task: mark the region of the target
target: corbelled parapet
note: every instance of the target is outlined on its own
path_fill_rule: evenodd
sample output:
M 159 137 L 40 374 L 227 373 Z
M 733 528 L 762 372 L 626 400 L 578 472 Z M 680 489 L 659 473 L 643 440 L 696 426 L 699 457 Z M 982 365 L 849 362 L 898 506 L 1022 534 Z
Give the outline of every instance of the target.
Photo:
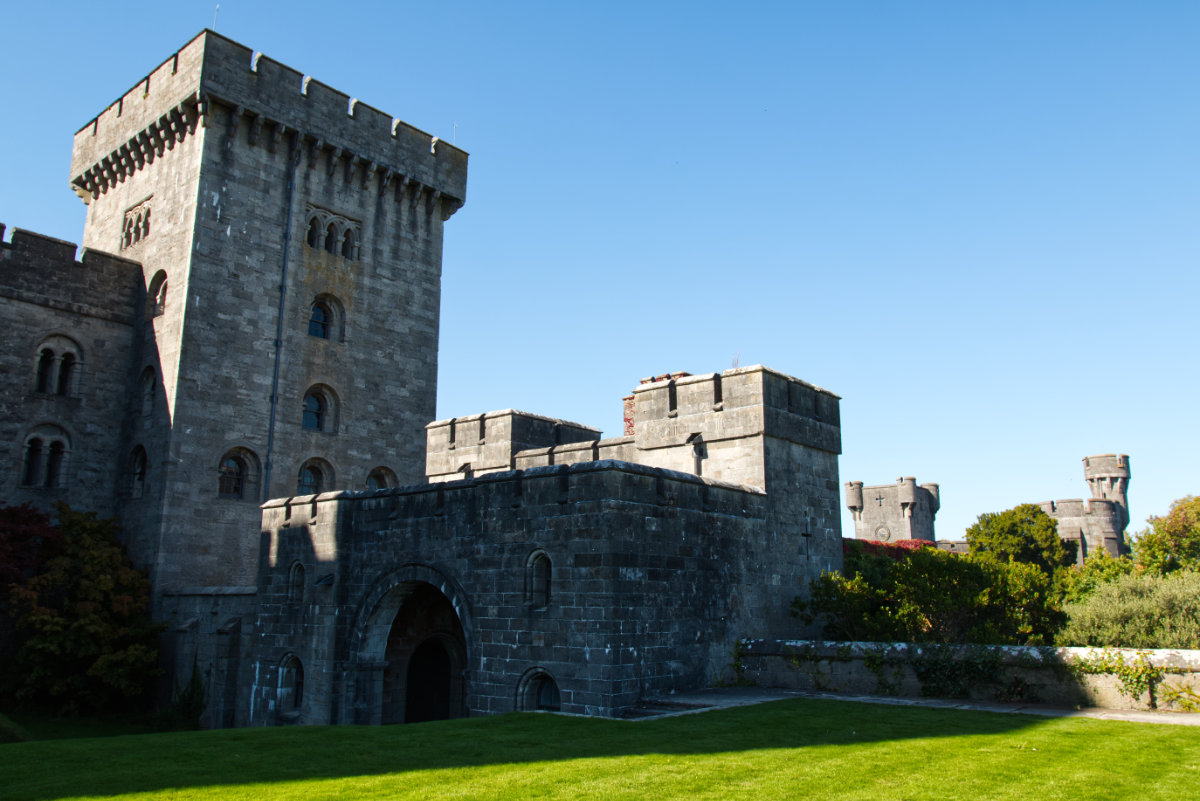
M 210 30 L 206 29 L 76 133 L 71 184 L 86 202 L 125 179 L 198 130 L 208 126 L 215 104 L 222 106 L 222 131 L 232 142 L 242 134 L 250 145 L 290 148 L 297 156 L 306 153 L 310 167 L 320 163 L 363 187 L 421 198 L 446 219 L 466 201 L 466 152 Z

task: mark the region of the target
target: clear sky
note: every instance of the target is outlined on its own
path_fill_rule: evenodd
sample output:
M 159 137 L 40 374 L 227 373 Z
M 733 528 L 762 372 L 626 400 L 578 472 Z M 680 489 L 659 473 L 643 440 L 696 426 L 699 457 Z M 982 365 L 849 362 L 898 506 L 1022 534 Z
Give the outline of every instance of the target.
M 881 485 L 907 474 L 943 488 L 937 535 L 956 538 L 979 514 L 1030 501 L 1084 496 L 1081 457 L 1116 451 L 1130 454 L 1133 529 L 1183 495 L 1200 492 L 1198 303 L 1200 288 L 1200 2 L 853 2 L 728 3 L 272 2 L 224 0 L 216 30 L 471 153 L 467 205 L 446 225 L 438 417 L 513 407 L 621 431 L 621 399 L 643 376 L 677 370 L 698 373 L 762 363 L 842 395 L 842 479 Z M 214 19 L 214 2 L 52 2 L 6 4 L 0 20 L 0 222 L 73 241 L 81 238 L 84 207 L 67 185 L 72 134 Z

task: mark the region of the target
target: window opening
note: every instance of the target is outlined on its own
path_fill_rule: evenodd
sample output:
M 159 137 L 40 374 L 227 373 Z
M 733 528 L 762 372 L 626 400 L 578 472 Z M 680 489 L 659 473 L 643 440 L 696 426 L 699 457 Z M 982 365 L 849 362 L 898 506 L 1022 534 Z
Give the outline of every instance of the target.
M 323 477 L 319 469 L 311 465 L 307 465 L 301 468 L 298 478 L 297 491 L 298 496 L 312 495 L 319 494 L 322 490 Z
M 165 271 L 159 271 L 153 278 L 148 288 L 147 307 L 147 318 L 154 318 L 165 314 L 168 283 Z
M 66 396 L 70 394 L 71 384 L 76 363 L 76 357 L 70 353 L 64 353 L 60 361 L 57 383 L 56 394 L 62 396 Z
M 331 315 L 328 308 L 322 302 L 317 302 L 312 305 L 308 330 L 309 335 L 324 339 L 329 339 L 329 328 L 331 320 Z
M 347 229 L 343 236 L 341 251 L 341 255 L 345 258 L 352 259 L 354 252 L 354 234 L 352 230 Z
M 62 485 L 62 471 L 65 455 L 65 448 L 62 442 L 54 442 L 50 445 L 48 457 L 46 463 L 46 474 L 44 486 L 48 488 L 54 488 Z
M 324 430 L 326 407 L 324 400 L 318 394 L 310 392 L 304 396 L 302 419 L 302 426 L 307 429 L 320 431 Z
M 338 239 L 337 232 L 335 225 L 331 223 L 328 226 L 324 243 L 324 250 L 330 253 L 336 253 L 337 249 L 337 243 Z
M 40 354 L 37 371 L 36 390 L 39 393 L 49 394 L 51 390 L 51 377 L 53 372 L 54 360 L 54 354 L 52 350 L 48 349 L 43 349 Z
M 280 668 L 279 691 L 279 697 L 280 711 L 284 713 L 296 713 L 301 707 L 303 702 L 304 674 L 302 663 L 293 655 L 287 658 Z
M 239 458 L 232 456 L 228 456 L 222 460 L 219 472 L 219 498 L 241 499 L 244 493 L 246 469 L 244 462 Z
M 395 474 L 387 468 L 381 467 L 377 467 L 371 471 L 367 478 L 366 485 L 369 490 L 378 490 L 396 486 L 397 482 Z
M 43 449 L 43 441 L 39 438 L 34 438 L 29 441 L 26 447 L 22 484 L 26 486 L 37 486 L 42 471 Z
M 320 239 L 321 235 L 320 228 L 320 223 L 317 217 L 314 216 L 310 221 L 308 228 L 306 241 L 309 247 L 316 248 L 320 247 Z
M 527 563 L 526 588 L 526 599 L 528 604 L 535 609 L 547 606 L 549 602 L 552 567 L 550 559 L 544 551 L 536 551 L 529 559 Z

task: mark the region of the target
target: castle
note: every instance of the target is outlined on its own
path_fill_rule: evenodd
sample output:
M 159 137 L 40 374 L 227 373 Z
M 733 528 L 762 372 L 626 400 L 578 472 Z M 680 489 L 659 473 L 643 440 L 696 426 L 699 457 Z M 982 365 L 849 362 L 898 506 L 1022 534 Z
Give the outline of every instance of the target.
M 626 400 L 627 432 L 610 440 L 588 426 L 510 410 L 429 423 L 435 413 L 443 226 L 466 199 L 467 153 L 206 29 L 75 134 L 71 184 L 88 207 L 80 259 L 75 246 L 16 229 L 0 250 L 0 298 L 11 332 L 0 362 L 13 380 L 1 402 L 8 452 L 0 498 L 47 507 L 57 499 L 119 519 L 134 563 L 151 572 L 154 614 L 170 623 L 167 649 L 182 680 L 197 664 L 207 685 L 209 726 L 411 721 L 530 708 L 619 716 L 647 695 L 703 684 L 725 669 L 738 638 L 791 635 L 787 604 L 810 578 L 840 565 L 838 396 L 762 366 L 645 381 Z
M 1128 553 L 1125 531 L 1130 520 L 1127 494 L 1130 471 L 1129 456 L 1122 454 L 1092 455 L 1083 459 L 1085 479 L 1093 496 L 1088 500 L 1073 499 L 1042 502 L 1038 505 L 1056 521 L 1059 535 L 1062 539 L 1078 543 L 1078 559 L 1080 564 L 1089 554 L 1103 548 L 1113 556 L 1120 556 Z
M 855 526 L 855 538 L 885 542 L 900 540 L 935 540 L 934 521 L 940 506 L 940 486 L 934 483 L 917 485 L 914 477 L 901 477 L 895 484 L 864 487 L 861 481 L 846 482 L 846 506 L 851 511 Z
M 1122 454 L 1092 455 L 1083 459 L 1085 479 L 1092 493 L 1090 501 L 1075 499 L 1041 502 L 1038 506 L 1056 521 L 1059 538 L 1077 545 L 1077 559 L 1081 565 L 1089 554 L 1102 549 L 1115 557 L 1127 554 L 1129 549 L 1124 534 L 1129 521 L 1127 490 L 1130 477 L 1129 456 Z M 934 519 L 940 506 L 940 492 L 937 484 L 916 485 L 914 478 L 900 478 L 895 485 L 863 486 L 862 482 L 854 481 L 846 483 L 846 505 L 853 515 L 856 538 L 886 542 L 907 539 L 934 541 Z M 970 549 L 966 540 L 936 540 L 937 547 L 952 552 L 965 553 Z

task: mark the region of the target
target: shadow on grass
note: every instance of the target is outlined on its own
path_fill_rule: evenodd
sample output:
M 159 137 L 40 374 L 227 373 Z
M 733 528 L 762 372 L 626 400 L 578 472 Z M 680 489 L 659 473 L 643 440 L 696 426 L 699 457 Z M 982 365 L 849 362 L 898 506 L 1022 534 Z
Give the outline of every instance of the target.
M 493 717 L 388 727 L 308 727 L 188 732 L 0 745 L 0 785 L 5 799 L 50 799 L 79 795 L 111 795 L 182 788 L 341 778 L 427 770 L 649 754 L 689 755 L 829 745 L 858 745 L 880 741 L 1005 733 L 1045 722 L 1030 716 L 798 699 L 651 721 L 633 722 L 524 713 Z

